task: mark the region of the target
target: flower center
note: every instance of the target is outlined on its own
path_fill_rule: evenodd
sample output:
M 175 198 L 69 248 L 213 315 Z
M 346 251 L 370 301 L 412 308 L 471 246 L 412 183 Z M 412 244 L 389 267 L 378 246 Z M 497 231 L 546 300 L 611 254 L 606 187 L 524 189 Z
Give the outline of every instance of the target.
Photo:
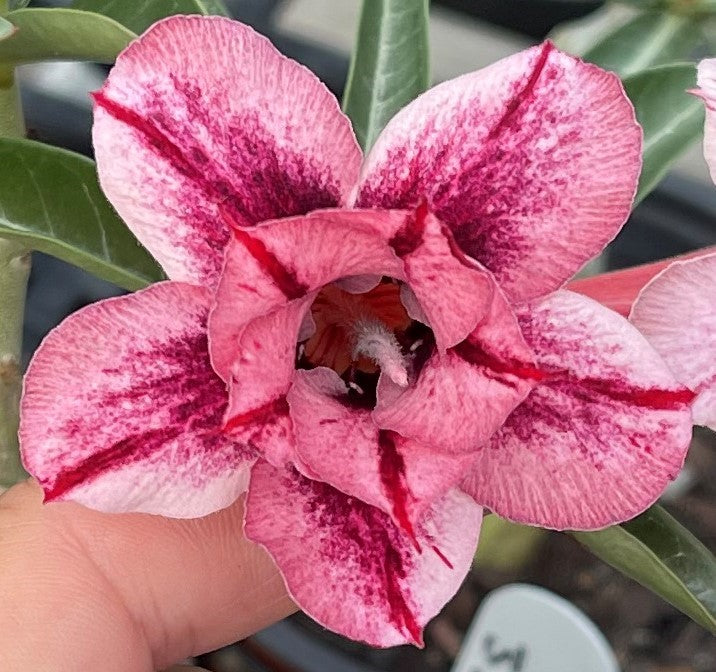
M 407 386 L 408 374 L 405 355 L 400 344 L 412 322 L 400 300 L 400 286 L 392 280 L 384 280 L 370 291 L 360 294 L 352 294 L 333 284 L 323 288 L 313 303 L 310 316 L 316 328 L 305 343 L 302 354 L 309 366 L 327 366 L 342 376 L 347 374 L 351 382 L 354 373 L 375 374 L 380 369 L 398 385 Z
M 357 361 L 360 356 L 364 356 L 371 360 L 397 384 L 403 387 L 408 385 L 408 376 L 403 355 L 395 335 L 392 331 L 388 330 L 384 324 L 378 320 L 360 319 L 353 324 L 354 336 L 353 358 Z

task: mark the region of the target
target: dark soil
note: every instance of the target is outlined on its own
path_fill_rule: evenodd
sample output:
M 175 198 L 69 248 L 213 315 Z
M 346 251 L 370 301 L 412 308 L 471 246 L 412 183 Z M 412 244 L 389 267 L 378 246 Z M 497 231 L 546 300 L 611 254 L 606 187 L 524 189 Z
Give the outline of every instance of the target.
M 427 628 L 425 649 L 421 651 L 408 646 L 380 652 L 372 650 L 330 633 L 300 614 L 289 619 L 293 634 L 321 645 L 308 655 L 305 651 L 288 652 L 280 644 L 280 633 L 271 641 L 261 638 L 254 638 L 200 658 L 198 663 L 215 672 L 269 671 L 274 672 L 338 672 L 336 664 L 328 665 L 321 652 L 338 653 L 346 662 L 346 670 L 405 672 L 448 672 L 481 599 L 490 591 L 502 585 L 518 581 L 537 584 L 564 596 L 585 612 L 601 629 L 611 643 L 624 672 L 716 672 L 716 638 L 658 597 L 598 560 L 569 536 L 550 532 L 521 568 L 508 570 L 476 566 L 457 595 Z M 697 431 L 687 462 L 693 482 L 674 498 L 664 503 L 667 509 L 711 549 L 716 546 L 716 433 Z

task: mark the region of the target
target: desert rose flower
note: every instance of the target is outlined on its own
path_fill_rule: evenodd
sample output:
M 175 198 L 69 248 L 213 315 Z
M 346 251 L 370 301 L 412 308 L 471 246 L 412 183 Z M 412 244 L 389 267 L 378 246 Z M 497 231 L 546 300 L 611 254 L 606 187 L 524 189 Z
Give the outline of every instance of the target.
M 284 57 L 250 28 L 222 18 L 174 17 L 157 24 L 124 51 L 95 100 L 94 142 L 102 187 L 122 218 L 162 265 L 171 281 L 81 310 L 48 336 L 29 368 L 22 408 L 21 441 L 25 463 L 51 500 L 71 499 L 105 511 L 139 511 L 192 518 L 226 506 L 247 489 L 245 533 L 271 553 L 297 603 L 316 620 L 337 632 L 381 646 L 421 641 L 422 628 L 458 588 L 474 556 L 483 505 L 515 520 L 559 528 L 594 529 L 631 517 L 653 502 L 681 466 L 690 436 L 692 392 L 679 383 L 640 333 L 615 312 L 560 287 L 617 233 L 629 212 L 640 166 L 641 132 L 617 77 L 559 52 L 548 42 L 428 91 L 393 118 L 364 160 L 337 101 L 309 71 Z
M 624 315 L 643 333 L 673 371 L 678 380 L 697 394 L 692 406 L 694 422 L 716 430 L 716 248 L 711 247 L 686 254 L 675 260 L 667 260 L 571 283 L 574 290 L 592 297 Z M 706 109 L 704 155 L 712 175 L 716 177 L 716 59 L 706 59 L 698 65 L 698 79 L 699 89 L 691 92 L 703 99 Z
M 676 261 L 655 276 L 641 291 L 631 311 L 630 319 L 663 357 L 679 381 L 697 393 L 693 406 L 694 422 L 716 430 L 716 253 L 698 254 L 695 258 Z M 706 111 L 704 146 L 704 155 L 712 176 L 716 181 L 716 59 L 706 59 L 698 65 L 698 95 L 704 100 Z

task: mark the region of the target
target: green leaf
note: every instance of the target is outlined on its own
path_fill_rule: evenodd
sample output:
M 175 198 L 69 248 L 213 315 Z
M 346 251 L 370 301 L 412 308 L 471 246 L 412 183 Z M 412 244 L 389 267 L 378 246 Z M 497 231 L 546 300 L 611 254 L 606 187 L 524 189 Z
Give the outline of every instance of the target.
M 602 560 L 656 593 L 701 625 L 716 634 L 716 557 L 687 530 L 659 506 L 653 506 L 644 513 L 631 521 L 596 532 L 578 532 L 572 534 Z
M 201 0 L 204 9 L 204 13 L 210 15 L 217 15 L 231 18 L 231 15 L 224 3 L 223 0 Z
M 643 167 L 635 202 L 639 202 L 655 187 L 674 162 L 690 144 L 702 135 L 704 120 L 704 106 L 702 101 L 686 91 L 696 86 L 696 70 L 694 64 L 672 64 L 657 67 L 635 74 L 624 79 L 625 89 L 635 107 L 637 118 L 644 131 Z
M 428 0 L 364 0 L 356 45 L 351 62 L 343 105 L 344 110 L 351 120 L 359 142 L 366 151 L 370 148 L 380 132 L 391 118 L 404 106 L 427 88 L 429 84 Z
M 114 20 L 101 15 L 72 9 L 52 8 L 30 8 L 13 11 L 4 17 L 18 28 L 13 35 L 0 42 L 0 63 L 18 64 L 46 60 L 80 60 L 112 63 L 118 54 L 136 35 Z
M 598 43 L 634 18 L 639 12 L 633 8 L 620 3 L 608 2 L 598 9 L 580 18 L 561 23 L 552 30 L 548 36 L 556 45 L 560 49 L 576 56 L 581 56 Z
M 31 0 L 10 0 L 8 4 L 9 10 L 14 10 L 23 8 L 28 6 Z
M 690 15 L 705 14 L 712 12 L 716 9 L 716 0 L 619 0 L 623 3 L 645 9 L 654 9 L 664 11 L 669 11 L 683 15 L 686 14 Z
M 650 12 L 638 15 L 599 41 L 583 54 L 584 59 L 596 64 L 605 69 L 614 71 L 623 77 L 651 67 L 684 59 L 688 57 L 702 38 L 698 20 L 683 16 L 662 12 Z
M 94 162 L 80 155 L 30 140 L 2 138 L 0 142 L 0 236 L 20 242 L 26 246 L 55 256 L 129 290 L 138 289 L 163 278 L 161 270 L 145 249 L 141 247 L 109 204 L 99 188 Z
M 155 22 L 168 16 L 179 14 L 194 14 L 231 16 L 221 0 L 78 0 L 74 0 L 72 7 L 79 10 L 85 10 L 98 13 L 112 18 L 139 35 Z
M 474 561 L 477 567 L 482 570 L 486 569 L 504 572 L 518 572 L 523 569 L 534 556 L 548 536 L 548 530 L 537 527 L 518 524 L 500 517 L 493 513 L 484 517 L 480 531 L 480 540 Z
M 17 29 L 11 22 L 4 18 L 5 17 L 0 16 L 0 41 L 4 40 L 13 34 Z

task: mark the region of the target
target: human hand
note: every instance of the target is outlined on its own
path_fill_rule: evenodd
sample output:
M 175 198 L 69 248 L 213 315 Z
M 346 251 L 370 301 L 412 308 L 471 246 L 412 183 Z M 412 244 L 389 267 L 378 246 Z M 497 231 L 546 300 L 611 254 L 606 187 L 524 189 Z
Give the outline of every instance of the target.
M 246 636 L 296 610 L 287 595 L 282 578 L 264 550 L 244 538 L 242 532 L 243 498 L 226 509 L 202 519 L 179 520 L 141 514 L 103 514 L 72 503 L 42 504 L 42 491 L 32 480 L 9 489 L 0 499 L 0 669 L 4 672 L 92 672 L 154 672 L 187 657 L 219 647 Z

